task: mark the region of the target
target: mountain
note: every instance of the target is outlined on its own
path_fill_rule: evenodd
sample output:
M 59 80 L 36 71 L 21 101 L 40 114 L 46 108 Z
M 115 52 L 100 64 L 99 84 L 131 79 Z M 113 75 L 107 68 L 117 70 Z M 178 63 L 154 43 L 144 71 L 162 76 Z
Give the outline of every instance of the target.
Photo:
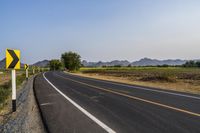
M 183 60 L 177 59 L 173 60 L 171 59 L 165 60 L 161 60 L 146 58 L 144 58 L 138 61 L 132 62 L 132 63 L 126 60 L 121 60 L 123 61 L 117 60 L 116 60 L 109 62 L 101 62 L 103 61 L 95 62 L 88 62 L 85 60 L 82 61 L 82 64 L 85 66 L 95 67 L 108 66 L 118 66 L 116 65 L 125 66 L 129 66 L 127 65 L 136 66 L 150 66 L 165 65 L 165 64 L 168 65 L 180 65 L 184 64 L 187 60 Z
M 6 58 L 5 58 L 1 60 L 0 63 L 0 69 L 5 68 L 6 60 Z M 24 63 L 21 63 L 21 67 L 23 68 L 24 67 Z
M 4 59 L 0 61 L 0 68 L 5 68 L 5 64 L 6 60 L 4 57 Z
M 144 58 L 138 61 L 136 61 L 131 63 L 132 66 L 151 66 L 162 65 L 166 65 L 164 64 L 169 65 L 181 65 L 185 63 L 187 61 L 185 60 L 176 59 L 174 60 L 170 59 L 166 60 L 161 60 L 146 58 Z
M 130 62 L 126 60 L 121 60 L 123 61 L 116 60 L 109 62 L 101 62 L 103 61 L 95 62 L 88 62 L 85 60 L 83 60 L 82 63 L 84 66 L 101 67 L 102 66 L 118 66 L 116 65 L 120 66 L 118 65 L 123 66 L 127 66 L 131 63 Z
M 44 61 L 39 61 L 31 65 L 34 66 L 43 67 L 47 67 L 49 63 L 49 60 L 42 60 Z
M 126 60 L 115 60 L 108 62 L 101 62 L 103 61 L 95 62 L 88 62 L 85 60 L 82 61 L 82 64 L 87 67 L 93 67 L 110 66 L 129 66 L 127 65 L 136 66 L 150 66 L 165 65 L 163 64 L 170 65 L 180 65 L 184 64 L 187 60 L 183 60 L 177 59 L 173 60 L 173 59 L 164 60 L 160 60 L 147 58 L 143 58 L 138 61 L 130 62 Z M 39 61 L 31 65 L 33 66 L 44 67 L 48 66 L 49 62 L 49 60 L 42 60 L 44 61 Z M 4 68 L 5 66 L 5 57 L 4 59 L 0 61 L 0 68 Z M 24 65 L 25 64 L 21 63 L 21 67 L 24 67 Z M 200 59 L 195 59 L 197 60 L 193 60 L 196 61 L 200 61 Z
M 39 61 L 33 64 L 32 66 L 45 67 L 49 64 L 49 60 L 42 60 L 44 61 Z M 5 58 L 1 60 L 0 63 L 0 68 L 5 68 L 6 59 Z M 24 66 L 24 63 L 21 63 L 21 68 L 25 67 Z

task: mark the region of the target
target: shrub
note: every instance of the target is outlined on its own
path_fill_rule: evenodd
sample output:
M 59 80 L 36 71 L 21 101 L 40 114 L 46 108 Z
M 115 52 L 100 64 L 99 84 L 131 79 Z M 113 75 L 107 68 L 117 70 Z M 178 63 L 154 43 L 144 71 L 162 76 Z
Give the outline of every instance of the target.
M 70 71 L 79 70 L 81 66 L 81 59 L 80 61 L 81 56 L 78 54 L 74 52 L 70 52 L 72 51 L 64 53 L 61 55 L 61 59 L 66 69 L 68 69 Z
M 49 64 L 50 70 L 60 70 L 62 66 L 62 62 L 61 64 L 60 60 L 54 59 L 50 61 Z

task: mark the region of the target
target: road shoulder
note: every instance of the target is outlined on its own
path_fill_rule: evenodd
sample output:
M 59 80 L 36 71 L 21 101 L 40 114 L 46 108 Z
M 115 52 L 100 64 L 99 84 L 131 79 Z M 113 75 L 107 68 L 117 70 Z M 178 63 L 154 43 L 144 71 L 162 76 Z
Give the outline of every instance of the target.
M 17 111 L 14 113 L 10 113 L 3 115 L 4 119 L 3 123 L 0 127 L 0 131 L 7 133 L 8 132 L 23 132 L 36 133 L 34 132 L 40 133 L 44 133 L 45 131 L 40 115 L 37 104 L 36 103 L 33 91 L 33 85 L 34 77 L 31 77 L 22 87 L 18 93 L 17 98 Z

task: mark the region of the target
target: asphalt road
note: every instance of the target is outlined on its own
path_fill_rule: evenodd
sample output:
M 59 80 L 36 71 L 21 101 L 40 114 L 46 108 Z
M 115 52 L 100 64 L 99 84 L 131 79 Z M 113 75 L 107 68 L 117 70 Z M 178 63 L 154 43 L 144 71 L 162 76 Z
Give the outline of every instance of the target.
M 36 77 L 34 84 L 35 93 L 41 110 L 43 119 L 49 132 L 56 133 L 101 133 L 105 132 L 132 133 L 200 133 L 200 96 L 170 91 L 165 91 L 157 89 L 129 85 L 81 77 L 61 72 L 47 72 Z

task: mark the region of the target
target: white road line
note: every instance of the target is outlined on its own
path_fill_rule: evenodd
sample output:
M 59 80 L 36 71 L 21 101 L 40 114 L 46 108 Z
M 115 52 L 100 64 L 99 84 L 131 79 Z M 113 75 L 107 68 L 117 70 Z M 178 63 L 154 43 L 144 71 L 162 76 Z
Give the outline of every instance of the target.
M 200 97 L 193 96 L 184 94 L 181 94 L 173 92 L 169 92 L 160 90 L 150 89 L 138 86 L 124 85 L 126 84 L 115 83 L 111 81 L 110 83 L 110 81 L 106 81 L 94 79 L 85 77 L 83 77 L 83 78 L 95 81 L 104 82 L 102 83 L 107 83 L 111 84 L 118 85 L 126 87 L 134 88 L 148 91 L 156 92 L 168 94 L 173 95 L 185 97 L 190 98 L 196 99 L 200 100 Z M 71 75 L 75 77 L 81 77 L 79 76 Z
M 46 81 L 58 92 L 66 99 L 72 104 L 76 107 L 87 116 L 101 127 L 109 133 L 116 133 L 116 132 L 105 124 L 99 120 L 94 116 L 87 111 L 79 105 L 76 103 L 71 99 L 63 93 L 56 87 L 46 78 L 45 74 L 44 72 L 43 76 Z
M 54 103 L 42 103 L 44 104 L 39 104 L 42 106 L 52 105 Z

